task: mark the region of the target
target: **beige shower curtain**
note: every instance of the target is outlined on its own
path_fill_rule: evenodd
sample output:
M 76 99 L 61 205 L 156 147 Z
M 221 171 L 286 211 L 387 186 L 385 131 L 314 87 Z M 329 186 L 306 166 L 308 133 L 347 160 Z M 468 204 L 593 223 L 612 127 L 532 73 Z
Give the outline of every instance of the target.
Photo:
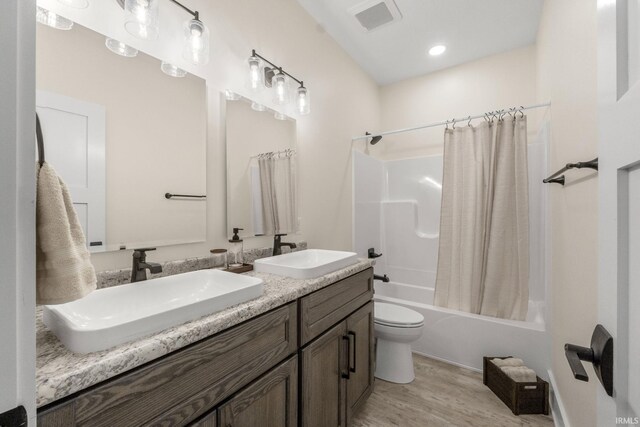
M 435 305 L 468 312 L 508 319 L 525 320 L 528 307 L 529 245 L 527 138 L 526 117 L 508 118 L 490 123 L 486 121 L 475 127 L 467 126 L 445 130 L 443 186 L 438 262 L 435 297 Z
M 284 154 L 266 155 L 260 156 L 258 160 L 262 206 L 262 232 L 266 234 L 287 233 L 295 233 L 299 232 L 298 221 L 297 189 L 295 152 L 288 152 Z

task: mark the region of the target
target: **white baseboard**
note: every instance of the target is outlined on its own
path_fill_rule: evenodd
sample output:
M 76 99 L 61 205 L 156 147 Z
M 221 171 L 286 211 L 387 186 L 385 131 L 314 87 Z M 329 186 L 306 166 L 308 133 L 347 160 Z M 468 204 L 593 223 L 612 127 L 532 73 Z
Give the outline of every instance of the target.
M 469 366 L 454 362 L 441 358 L 431 355 L 413 350 L 412 349 L 412 353 L 432 359 L 436 360 L 455 366 L 467 369 L 473 371 L 478 372 L 482 372 L 482 369 L 480 369 Z
M 567 417 L 565 408 L 563 404 L 562 399 L 557 389 L 555 379 L 552 370 L 547 371 L 548 375 L 550 384 L 550 403 L 552 416 L 556 427 L 571 427 Z

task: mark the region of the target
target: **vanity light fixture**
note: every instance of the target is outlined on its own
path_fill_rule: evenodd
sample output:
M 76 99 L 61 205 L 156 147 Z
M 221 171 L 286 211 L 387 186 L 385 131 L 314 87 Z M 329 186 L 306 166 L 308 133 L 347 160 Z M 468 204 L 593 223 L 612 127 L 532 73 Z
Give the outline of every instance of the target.
M 59 30 L 71 30 L 73 26 L 74 22 L 57 14 L 41 7 L 37 5 L 36 18 L 37 22 Z
M 136 57 L 138 53 L 137 49 L 133 48 L 118 40 L 107 37 L 105 41 L 106 47 L 112 52 L 117 54 L 121 56 L 130 58 L 132 57 Z
M 82 9 L 87 8 L 89 4 L 88 0 L 58 0 L 58 2 L 66 6 L 72 7 L 73 8 Z
M 305 115 L 310 113 L 310 102 L 308 89 L 304 86 L 304 82 L 294 77 L 272 62 L 257 53 L 254 48 L 248 60 L 249 68 L 249 88 L 255 92 L 261 91 L 264 87 L 273 89 L 274 102 L 278 105 L 285 105 L 290 101 L 289 90 L 289 80 L 292 80 L 299 85 L 295 93 L 296 110 L 301 115 Z M 268 66 L 262 66 L 261 61 L 265 62 Z
M 162 72 L 172 77 L 176 77 L 181 78 L 186 76 L 187 72 L 184 70 L 170 63 L 163 61 L 162 60 L 161 67 Z
M 122 5 L 122 1 L 124 1 L 124 8 L 127 15 L 125 23 L 125 28 L 129 33 L 138 38 L 146 40 L 153 40 L 158 37 L 159 29 L 159 0 L 116 0 Z M 183 26 L 184 37 L 183 46 L 183 55 L 184 59 L 195 65 L 203 65 L 209 63 L 209 30 L 205 24 L 199 19 L 199 12 L 190 9 L 176 0 L 168 0 L 178 6 L 191 15 L 193 18 L 186 21 Z
M 154 40 L 158 37 L 159 31 L 159 0 L 124 0 L 124 9 L 126 14 L 125 23 L 125 28 L 127 32 L 136 37 L 145 40 Z
M 284 113 L 277 111 L 274 114 L 274 118 L 278 120 L 284 121 L 288 119 L 288 118 Z

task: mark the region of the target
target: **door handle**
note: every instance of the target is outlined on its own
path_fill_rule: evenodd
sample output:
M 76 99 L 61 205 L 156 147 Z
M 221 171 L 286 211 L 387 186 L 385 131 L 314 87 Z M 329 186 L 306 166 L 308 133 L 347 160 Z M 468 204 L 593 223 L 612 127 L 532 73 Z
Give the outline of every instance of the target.
M 347 367 L 346 372 L 341 373 L 341 377 L 345 379 L 350 379 L 350 364 L 351 344 L 350 335 L 342 335 L 342 340 L 347 342 Z
M 591 340 L 591 345 L 589 348 L 571 344 L 565 344 L 565 355 L 575 378 L 582 381 L 588 382 L 589 379 L 582 363 L 584 361 L 592 363 L 596 374 L 608 395 L 612 397 L 613 389 L 613 338 L 609 333 L 602 325 L 598 324 L 595 328 Z
M 356 353 L 357 346 L 356 337 L 356 333 L 352 331 L 349 331 L 348 334 L 349 337 L 353 337 L 353 367 L 351 367 L 351 363 L 349 363 L 349 371 L 352 373 L 356 373 L 356 366 L 357 362 Z

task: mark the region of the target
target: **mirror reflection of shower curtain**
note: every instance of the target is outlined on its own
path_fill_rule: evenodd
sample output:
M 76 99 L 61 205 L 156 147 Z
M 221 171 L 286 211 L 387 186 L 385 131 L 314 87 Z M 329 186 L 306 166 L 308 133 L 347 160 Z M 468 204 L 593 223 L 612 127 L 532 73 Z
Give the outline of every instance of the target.
M 528 308 L 529 290 L 529 227 L 527 141 L 526 117 L 509 118 L 491 123 L 484 122 L 475 127 L 467 126 L 445 130 L 443 188 L 438 263 L 435 296 L 435 305 L 473 313 L 514 320 L 525 320 Z
M 254 176 L 252 182 L 254 206 L 253 210 L 255 234 L 298 233 L 298 213 L 295 154 L 291 152 L 284 155 L 267 155 L 258 157 L 259 191 Z M 259 207 L 255 204 L 258 193 L 260 202 Z

